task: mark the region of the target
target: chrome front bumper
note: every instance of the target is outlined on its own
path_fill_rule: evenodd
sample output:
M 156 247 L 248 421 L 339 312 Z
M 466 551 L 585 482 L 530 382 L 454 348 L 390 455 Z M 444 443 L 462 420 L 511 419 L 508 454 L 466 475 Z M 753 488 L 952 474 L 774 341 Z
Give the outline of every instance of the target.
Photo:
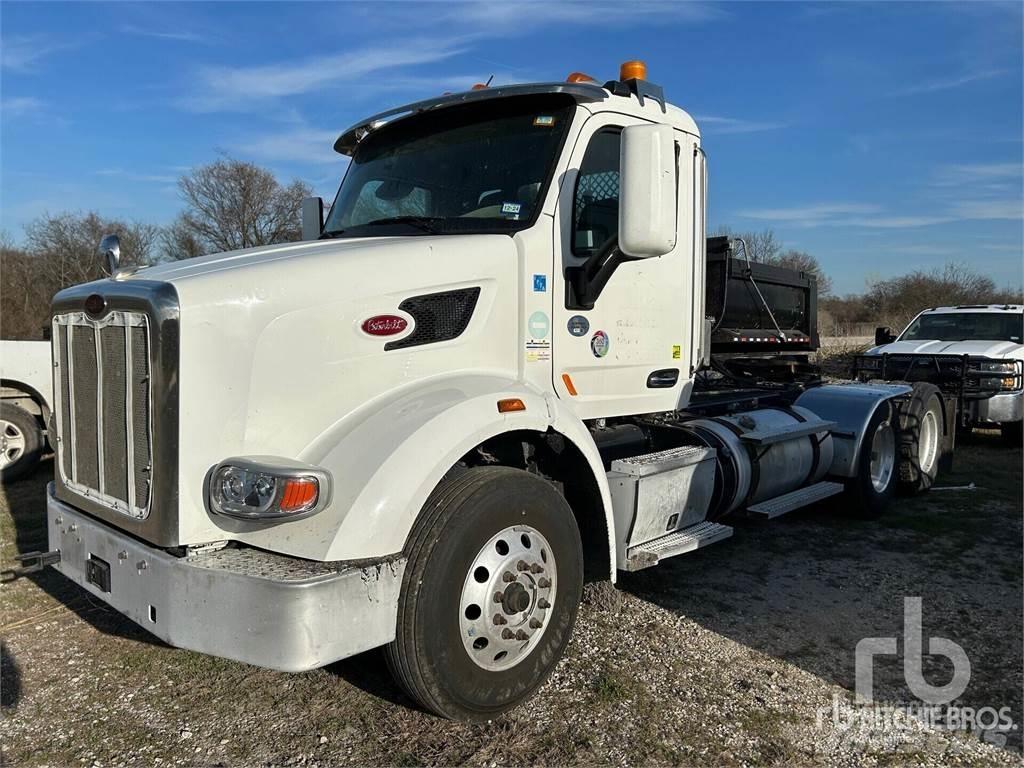
M 966 405 L 969 416 L 971 422 L 977 424 L 991 423 L 996 424 L 1020 421 L 1024 420 L 1024 392 L 1019 391 L 995 395 L 989 399 L 967 401 Z
M 401 558 L 374 563 L 323 563 L 296 559 L 252 549 L 223 549 L 180 558 L 141 542 L 55 499 L 50 483 L 47 501 L 49 548 L 62 554 L 56 570 L 170 645 L 282 671 L 305 671 L 390 642 L 395 636 L 397 603 L 406 561 Z

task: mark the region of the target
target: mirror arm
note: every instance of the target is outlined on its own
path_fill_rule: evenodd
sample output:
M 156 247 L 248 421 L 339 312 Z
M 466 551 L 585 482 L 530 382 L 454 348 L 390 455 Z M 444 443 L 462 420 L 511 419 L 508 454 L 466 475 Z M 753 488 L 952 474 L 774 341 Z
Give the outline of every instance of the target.
M 610 278 L 620 264 L 633 259 L 622 252 L 618 246 L 618 238 L 613 236 L 596 252 L 589 257 L 581 266 L 568 268 L 567 274 L 574 293 L 572 308 L 593 309 L 595 303 Z

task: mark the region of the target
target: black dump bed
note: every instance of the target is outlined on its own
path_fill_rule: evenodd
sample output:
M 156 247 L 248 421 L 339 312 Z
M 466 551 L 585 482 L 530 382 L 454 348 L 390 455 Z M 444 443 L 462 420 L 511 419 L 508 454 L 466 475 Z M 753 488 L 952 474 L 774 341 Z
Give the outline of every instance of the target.
M 749 262 L 735 253 L 733 245 L 738 241 L 723 236 L 707 238 L 706 312 L 714 318 L 710 349 L 715 353 L 808 352 L 818 349 L 816 280 L 813 275 L 800 271 L 757 262 Z

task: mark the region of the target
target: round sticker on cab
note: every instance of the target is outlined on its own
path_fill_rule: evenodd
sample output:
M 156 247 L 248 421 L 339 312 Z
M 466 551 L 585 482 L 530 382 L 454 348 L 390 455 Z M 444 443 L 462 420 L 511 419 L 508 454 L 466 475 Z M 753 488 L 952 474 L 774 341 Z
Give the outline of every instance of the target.
M 594 356 L 600 358 L 606 356 L 609 350 L 610 344 L 610 340 L 607 334 L 603 330 L 598 330 L 593 335 L 591 339 L 591 346 Z

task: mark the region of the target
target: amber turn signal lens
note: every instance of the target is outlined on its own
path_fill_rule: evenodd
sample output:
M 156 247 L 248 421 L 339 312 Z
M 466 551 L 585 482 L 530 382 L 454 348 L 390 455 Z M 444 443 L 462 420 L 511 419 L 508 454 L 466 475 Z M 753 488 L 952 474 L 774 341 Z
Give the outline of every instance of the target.
M 567 76 L 566 81 L 570 83 L 593 82 L 597 82 L 594 78 L 582 72 L 572 72 Z
M 637 60 L 632 60 L 623 63 L 620 68 L 620 81 L 624 81 L 634 79 L 645 80 L 647 73 L 646 65 L 643 61 Z
M 568 393 L 572 396 L 577 396 L 578 393 L 570 376 L 567 372 L 562 374 L 562 379 Z
M 487 89 L 489 85 L 482 83 L 477 83 L 472 86 L 471 90 L 475 90 L 473 91 Z
M 280 506 L 281 512 L 293 512 L 302 511 L 313 506 L 319 493 L 319 482 L 314 478 L 291 478 L 286 480 Z
M 510 398 L 497 401 L 497 408 L 500 413 L 514 412 L 519 411 L 525 411 L 526 407 L 522 400 L 517 398 Z

